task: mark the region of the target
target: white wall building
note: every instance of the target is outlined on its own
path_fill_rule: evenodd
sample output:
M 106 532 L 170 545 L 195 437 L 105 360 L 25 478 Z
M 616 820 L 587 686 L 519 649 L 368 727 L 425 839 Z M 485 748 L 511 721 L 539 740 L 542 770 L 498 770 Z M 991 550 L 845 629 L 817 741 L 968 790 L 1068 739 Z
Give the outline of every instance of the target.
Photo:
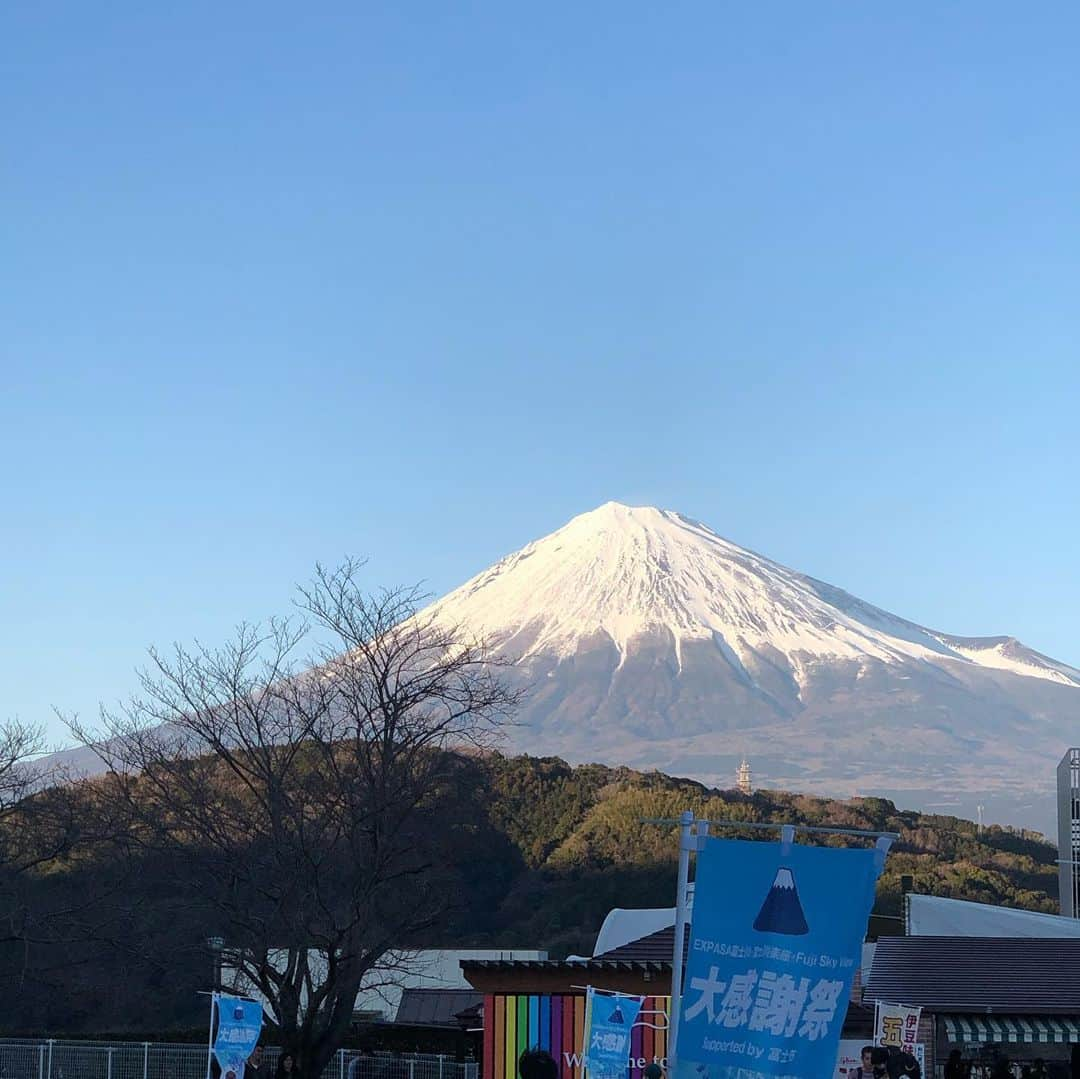
M 448 950 L 437 949 L 396 952 L 387 957 L 387 969 L 372 973 L 360 989 L 353 1012 L 371 1020 L 394 1021 L 404 989 L 472 989 L 463 976 L 460 967 L 461 960 L 481 960 L 497 961 L 514 960 L 535 961 L 548 959 L 548 952 L 536 950 Z M 265 999 L 233 969 L 227 966 L 222 969 L 222 985 L 267 1004 Z M 319 969 L 325 966 L 323 955 L 312 951 L 309 962 L 317 985 Z M 284 950 L 275 966 L 284 968 L 287 954 Z
M 396 1016 L 404 989 L 460 989 L 471 990 L 472 986 L 464 978 L 460 966 L 462 960 L 486 961 L 529 960 L 547 960 L 547 951 L 528 950 L 425 950 L 409 953 L 405 966 L 408 968 L 395 976 L 393 984 L 361 989 L 355 1008 L 356 1013 L 392 1022 Z

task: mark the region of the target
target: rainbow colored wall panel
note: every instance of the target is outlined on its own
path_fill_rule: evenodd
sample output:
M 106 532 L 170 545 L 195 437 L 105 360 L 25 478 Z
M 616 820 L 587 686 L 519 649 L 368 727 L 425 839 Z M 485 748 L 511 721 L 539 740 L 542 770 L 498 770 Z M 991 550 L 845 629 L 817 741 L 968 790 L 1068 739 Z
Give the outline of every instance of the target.
M 581 1065 L 585 1024 L 586 1000 L 584 996 L 566 995 L 486 995 L 484 1003 L 484 1040 L 483 1079 L 517 1079 L 517 1060 L 526 1049 L 538 1047 L 549 1051 L 558 1062 L 563 1079 L 585 1079 Z M 645 1064 L 666 1058 L 669 997 L 646 997 L 639 1021 L 632 1030 L 627 1079 L 640 1079 Z

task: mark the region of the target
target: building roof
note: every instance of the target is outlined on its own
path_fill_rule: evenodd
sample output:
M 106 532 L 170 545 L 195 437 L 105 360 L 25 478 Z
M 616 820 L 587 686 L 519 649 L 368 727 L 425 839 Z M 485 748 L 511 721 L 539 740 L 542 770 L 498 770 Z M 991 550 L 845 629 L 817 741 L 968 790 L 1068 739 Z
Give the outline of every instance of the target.
M 924 1007 L 932 1011 L 953 1013 L 1080 1014 L 1080 939 L 976 937 L 883 937 L 878 941 L 863 1000 L 896 1001 Z
M 616 908 L 609 911 L 602 924 L 592 952 L 594 956 L 610 951 L 620 946 L 640 939 L 666 927 L 674 927 L 677 912 L 673 906 L 669 908 L 631 909 Z
M 674 925 L 590 958 L 572 958 L 563 960 L 523 961 L 518 960 L 494 961 L 462 960 L 462 969 L 528 969 L 627 970 L 663 972 L 672 970 Z
M 657 964 L 669 970 L 672 966 L 676 926 L 672 925 L 657 930 L 647 935 L 619 946 L 594 957 L 594 961 L 607 961 Z M 689 939 L 689 926 L 687 926 L 686 939 Z
M 910 936 L 1032 937 L 1059 938 L 1080 937 L 1080 919 L 1047 913 L 1011 908 L 944 897 L 910 894 L 908 900 Z
M 664 971 L 671 972 L 672 966 L 675 925 L 669 925 L 589 958 L 576 958 L 563 960 L 527 961 L 514 960 L 498 961 L 462 960 L 462 968 L 505 969 L 555 969 L 571 967 L 596 970 L 632 969 L 659 972 Z M 690 926 L 687 926 L 684 947 L 684 961 L 690 935 Z
M 400 1024 L 446 1026 L 459 1026 L 458 1015 L 476 1007 L 483 999 L 483 995 L 472 990 L 404 988 L 394 1022 Z

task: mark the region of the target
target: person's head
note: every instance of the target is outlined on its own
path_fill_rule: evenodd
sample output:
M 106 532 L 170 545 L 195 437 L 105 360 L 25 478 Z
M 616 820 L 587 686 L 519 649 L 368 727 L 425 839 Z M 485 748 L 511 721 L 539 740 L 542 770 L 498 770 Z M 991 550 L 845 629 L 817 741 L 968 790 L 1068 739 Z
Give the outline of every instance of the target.
M 887 1074 L 889 1057 L 888 1051 L 884 1048 L 879 1046 L 874 1046 L 871 1051 L 871 1064 L 874 1075 L 880 1079 Z
M 249 1059 L 249 1063 L 253 1066 L 257 1068 L 261 1066 L 263 1049 L 261 1045 L 256 1045 L 253 1050 Z
M 284 1053 L 281 1058 L 279 1065 L 279 1069 L 283 1072 L 291 1072 L 294 1067 L 294 1059 L 291 1053 Z
M 872 1062 L 873 1050 L 873 1045 L 867 1045 L 862 1047 L 861 1052 L 861 1065 L 863 1071 L 871 1071 L 873 1066 Z
M 663 1079 L 663 1070 L 659 1064 L 654 1061 L 648 1064 L 643 1071 L 643 1079 Z
M 921 1071 L 917 1059 L 912 1053 L 905 1051 L 900 1056 L 900 1066 L 901 1074 L 905 1076 L 913 1076 L 917 1077 L 921 1075 Z
M 537 1048 L 533 1048 L 524 1052 L 519 1059 L 518 1066 L 519 1079 L 558 1079 L 558 1066 L 553 1057 L 547 1051 Z
M 898 1079 L 905 1074 L 904 1067 L 904 1054 L 898 1047 L 888 1047 L 887 1074 L 890 1079 Z

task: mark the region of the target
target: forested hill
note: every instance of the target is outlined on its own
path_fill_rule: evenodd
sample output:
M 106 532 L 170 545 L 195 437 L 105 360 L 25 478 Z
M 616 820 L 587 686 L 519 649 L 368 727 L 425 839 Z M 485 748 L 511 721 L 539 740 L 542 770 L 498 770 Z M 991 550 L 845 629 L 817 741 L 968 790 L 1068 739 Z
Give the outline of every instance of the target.
M 524 863 L 499 911 L 497 940 L 588 954 L 602 917 L 613 907 L 651 907 L 672 905 L 676 850 L 673 831 L 641 822 L 645 818 L 675 818 L 686 808 L 705 818 L 824 825 L 899 833 L 878 886 L 877 914 L 900 913 L 900 879 L 911 874 L 917 892 L 1050 912 L 1058 911 L 1056 847 L 1039 834 L 991 826 L 979 830 L 975 823 L 946 816 L 899 810 L 887 799 L 863 798 L 841 801 L 766 790 L 747 796 L 734 791 L 709 790 L 699 784 L 658 774 L 591 765 L 572 768 L 557 758 L 494 758 L 487 763 L 492 777 L 491 822 L 511 840 Z M 829 837 L 821 842 L 846 843 L 844 837 Z
M 1047 911 L 1056 911 L 1056 850 L 1040 836 L 990 826 L 980 834 L 971 822 L 898 810 L 881 798 L 837 801 L 766 790 L 747 796 L 657 774 L 592 765 L 572 768 L 560 760 L 495 756 L 462 761 L 470 822 L 447 831 L 437 880 L 452 902 L 453 913 L 422 939 L 398 942 L 405 947 L 544 947 L 555 956 L 590 953 L 603 918 L 614 907 L 665 907 L 673 902 L 677 843 L 674 829 L 641 823 L 643 818 L 676 818 L 685 808 L 712 819 L 803 823 L 899 832 L 879 888 L 878 913 L 899 913 L 901 875 L 911 874 L 917 891 Z M 219 930 L 169 891 L 166 874 L 149 858 L 133 877 L 100 856 L 86 855 L 43 867 L 28 882 L 28 909 L 73 911 L 52 942 L 25 944 L 10 936 L 0 947 L 0 974 L 10 989 L 0 1029 L 7 1033 L 89 1034 L 110 1031 L 157 1037 L 170 1030 L 193 1031 L 201 1022 L 210 965 L 205 940 Z M 79 939 L 84 927 L 98 928 L 97 938 Z M 428 825 L 437 831 L 448 826 L 435 814 Z M 845 843 L 845 837 L 816 837 L 823 842 Z

